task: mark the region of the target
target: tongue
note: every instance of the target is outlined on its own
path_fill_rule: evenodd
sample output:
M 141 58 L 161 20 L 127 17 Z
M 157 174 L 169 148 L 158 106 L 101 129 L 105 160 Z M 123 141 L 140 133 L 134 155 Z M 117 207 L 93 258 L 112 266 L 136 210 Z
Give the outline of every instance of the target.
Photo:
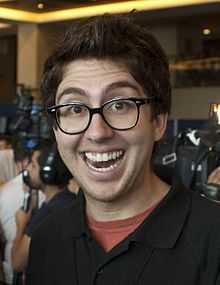
M 89 164 L 96 168 L 106 168 L 110 167 L 110 166 L 115 164 L 116 162 L 116 160 L 112 160 L 101 162 L 96 162 L 89 160 Z

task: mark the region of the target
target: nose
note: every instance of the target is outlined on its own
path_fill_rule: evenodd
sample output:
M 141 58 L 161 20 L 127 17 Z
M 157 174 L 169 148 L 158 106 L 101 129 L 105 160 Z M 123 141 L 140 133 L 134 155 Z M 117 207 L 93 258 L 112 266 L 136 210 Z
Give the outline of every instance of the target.
M 86 138 L 92 141 L 98 141 L 96 142 L 102 141 L 108 139 L 112 137 L 114 133 L 114 130 L 109 126 L 106 123 L 102 117 L 101 114 L 95 113 L 97 114 L 93 114 L 92 119 L 88 128 L 85 133 Z

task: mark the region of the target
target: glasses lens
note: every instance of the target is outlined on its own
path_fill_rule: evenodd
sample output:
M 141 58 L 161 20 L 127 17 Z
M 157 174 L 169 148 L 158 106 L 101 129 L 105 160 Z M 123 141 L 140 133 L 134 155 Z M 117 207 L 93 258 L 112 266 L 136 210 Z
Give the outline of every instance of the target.
M 60 128 L 65 132 L 70 133 L 77 133 L 83 131 L 87 126 L 89 122 L 89 112 L 88 108 L 84 105 L 76 103 L 71 103 L 71 104 L 63 106 L 62 106 L 58 109 L 56 114 L 58 123 Z
M 114 128 L 124 130 L 122 129 L 127 129 L 132 127 L 136 124 L 138 116 L 138 109 L 136 103 L 128 99 L 120 99 L 108 103 L 104 106 L 103 111 L 103 115 L 110 126 Z

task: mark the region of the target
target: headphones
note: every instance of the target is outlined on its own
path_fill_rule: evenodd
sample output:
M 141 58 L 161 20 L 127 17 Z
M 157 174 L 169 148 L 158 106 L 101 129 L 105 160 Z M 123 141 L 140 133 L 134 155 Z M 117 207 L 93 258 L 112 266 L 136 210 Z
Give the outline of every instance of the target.
M 73 177 L 72 175 L 63 162 L 58 151 L 56 144 L 55 144 L 51 146 L 53 147 L 47 147 L 43 148 L 39 156 L 38 161 L 40 168 L 40 177 L 43 183 L 51 185 L 63 186 L 67 185 L 69 180 Z

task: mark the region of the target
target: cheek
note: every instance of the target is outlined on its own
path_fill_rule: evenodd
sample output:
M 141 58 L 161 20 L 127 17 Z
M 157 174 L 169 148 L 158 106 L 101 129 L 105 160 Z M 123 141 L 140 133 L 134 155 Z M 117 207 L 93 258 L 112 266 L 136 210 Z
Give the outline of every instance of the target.
M 71 139 L 70 141 L 71 136 L 69 135 L 67 135 L 63 133 L 59 130 L 55 131 L 54 132 L 57 144 L 59 150 L 60 152 L 63 148 L 64 149 L 68 148 L 68 144 L 69 146 L 70 144 Z
M 142 114 L 144 115 L 140 116 L 139 121 L 137 125 L 133 130 L 132 128 L 132 132 L 130 135 L 130 140 L 134 143 L 145 144 L 145 145 L 149 143 L 154 143 L 155 139 L 155 128 L 154 124 L 150 120 L 146 114 Z
M 60 154 L 63 159 L 66 160 L 70 159 L 74 153 L 74 151 L 76 151 L 78 146 L 78 142 L 79 140 L 77 136 L 73 135 L 67 135 L 59 131 L 56 131 L 54 132 L 58 148 Z

